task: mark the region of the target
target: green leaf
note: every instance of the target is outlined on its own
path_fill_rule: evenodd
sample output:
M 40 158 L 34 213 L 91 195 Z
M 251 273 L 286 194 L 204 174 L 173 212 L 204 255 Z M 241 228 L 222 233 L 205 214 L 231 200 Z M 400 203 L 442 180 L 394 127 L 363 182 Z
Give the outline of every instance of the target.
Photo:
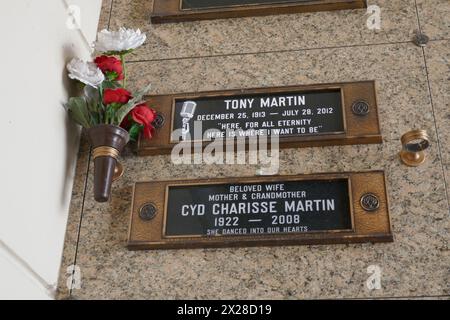
M 114 121 L 116 108 L 115 108 L 114 104 L 111 104 L 106 107 L 106 115 L 107 123 L 109 124 L 113 124 Z
M 100 96 L 99 89 L 87 86 L 84 90 L 84 94 L 88 109 L 90 118 L 91 125 L 97 125 L 101 123 L 101 116 L 103 112 L 102 104 L 100 102 Z
M 125 55 L 133 52 L 133 49 L 128 49 L 130 50 L 118 51 L 111 51 L 105 52 L 102 54 L 109 56 L 116 56 Z
M 150 90 L 151 84 L 149 84 L 143 89 L 135 93 L 133 98 L 126 104 L 119 108 L 116 113 L 116 117 L 117 123 L 113 124 L 119 125 L 130 111 L 137 105 L 143 103 L 143 96 Z
M 71 97 L 66 105 L 68 109 L 69 113 L 69 114 L 74 121 L 83 127 L 88 128 L 92 126 L 90 115 L 87 103 L 84 97 Z
M 118 73 L 114 71 L 107 71 L 106 73 L 106 77 L 109 81 L 113 81 L 118 77 Z
M 131 141 L 137 141 L 139 134 L 143 128 L 143 126 L 136 123 L 134 123 L 129 130 L 129 133 Z
M 103 83 L 102 82 L 103 88 L 107 89 L 115 89 L 121 87 L 121 85 L 120 83 L 116 81 L 112 81 L 108 79 L 105 79 Z

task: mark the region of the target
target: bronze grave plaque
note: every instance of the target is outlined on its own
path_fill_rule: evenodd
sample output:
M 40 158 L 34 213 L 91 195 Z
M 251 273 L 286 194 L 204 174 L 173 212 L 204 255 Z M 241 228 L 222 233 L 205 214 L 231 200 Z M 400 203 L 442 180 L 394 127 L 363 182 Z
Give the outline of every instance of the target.
M 393 240 L 390 225 L 388 203 L 383 171 L 369 172 L 237 178 L 175 181 L 158 181 L 135 183 L 128 242 L 129 249 L 168 249 L 214 247 L 256 246 L 311 244 L 323 244 L 369 242 L 388 242 Z
M 336 10 L 364 8 L 368 6 L 366 0 L 154 0 L 153 12 L 150 20 L 154 23 L 189 21 L 211 19 L 230 18 L 250 16 L 258 16 L 305 12 Z
M 375 85 L 373 81 L 361 82 L 250 89 L 153 96 L 149 98 L 149 103 L 157 109 L 161 118 L 165 120 L 164 125 L 156 131 L 152 140 L 139 139 L 137 149 L 139 155 L 169 154 L 176 144 L 181 142 L 196 152 L 200 150 L 216 139 L 229 140 L 246 139 L 246 144 L 251 137 L 270 137 L 276 135 L 279 139 L 280 148 L 304 147 L 332 145 L 382 143 L 379 124 Z

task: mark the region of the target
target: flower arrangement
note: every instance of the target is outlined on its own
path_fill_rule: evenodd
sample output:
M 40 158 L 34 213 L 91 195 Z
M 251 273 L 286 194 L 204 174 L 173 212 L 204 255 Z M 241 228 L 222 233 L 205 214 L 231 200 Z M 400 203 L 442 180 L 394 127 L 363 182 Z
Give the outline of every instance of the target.
M 135 141 L 141 132 L 145 138 L 151 139 L 155 130 L 152 124 L 156 117 L 156 112 L 145 103 L 143 96 L 150 90 L 150 85 L 137 92 L 132 93 L 126 89 L 127 75 L 125 57 L 143 44 L 147 36 L 139 30 L 121 28 L 117 31 L 102 30 L 99 34 L 93 48 L 102 55 L 95 58 L 93 62 L 86 62 L 75 58 L 67 64 L 68 77 L 79 82 L 83 85 L 83 95 L 76 97 L 70 97 L 66 106 L 70 116 L 75 122 L 88 130 L 88 135 L 93 148 L 94 168 L 94 196 L 97 201 L 104 202 L 109 199 L 112 181 L 123 173 L 123 169 L 118 160 L 118 156 L 129 140 Z
M 127 79 L 125 61 L 125 56 L 143 44 L 146 39 L 146 35 L 137 30 L 121 28 L 117 31 L 102 30 L 98 35 L 97 40 L 94 44 L 95 50 L 103 54 L 95 58 L 94 62 L 87 62 L 74 58 L 67 66 L 69 73 L 69 78 L 79 81 L 85 85 L 83 96 L 77 97 L 71 97 L 66 106 L 72 119 L 84 128 L 90 128 L 102 124 L 107 124 L 120 126 L 128 131 L 131 140 L 136 140 L 140 132 L 143 131 L 145 138 L 151 139 L 153 130 L 152 122 L 154 121 L 156 114 L 154 110 L 145 104 L 141 97 L 150 89 L 150 85 L 140 91 L 133 94 L 125 89 Z

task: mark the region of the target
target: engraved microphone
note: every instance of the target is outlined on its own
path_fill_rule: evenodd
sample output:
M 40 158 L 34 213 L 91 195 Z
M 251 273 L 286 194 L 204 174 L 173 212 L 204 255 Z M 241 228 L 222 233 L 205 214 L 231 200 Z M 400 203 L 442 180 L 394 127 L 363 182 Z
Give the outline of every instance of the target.
M 187 135 L 190 131 L 189 127 L 189 123 L 190 119 L 194 117 L 195 110 L 197 105 L 194 101 L 185 101 L 183 104 L 182 109 L 179 115 L 183 118 L 182 123 L 183 121 L 182 135 L 182 139 L 185 140 Z

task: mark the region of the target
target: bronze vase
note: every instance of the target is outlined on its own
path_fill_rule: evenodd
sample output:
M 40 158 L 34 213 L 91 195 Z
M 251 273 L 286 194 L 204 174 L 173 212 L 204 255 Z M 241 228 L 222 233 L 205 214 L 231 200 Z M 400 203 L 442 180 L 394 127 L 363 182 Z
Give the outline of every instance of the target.
M 99 125 L 88 129 L 88 136 L 93 149 L 94 167 L 94 199 L 98 202 L 107 202 L 110 198 L 112 182 L 116 178 L 122 175 L 123 169 L 118 160 L 118 156 L 130 139 L 128 132 L 120 127 L 113 125 Z

